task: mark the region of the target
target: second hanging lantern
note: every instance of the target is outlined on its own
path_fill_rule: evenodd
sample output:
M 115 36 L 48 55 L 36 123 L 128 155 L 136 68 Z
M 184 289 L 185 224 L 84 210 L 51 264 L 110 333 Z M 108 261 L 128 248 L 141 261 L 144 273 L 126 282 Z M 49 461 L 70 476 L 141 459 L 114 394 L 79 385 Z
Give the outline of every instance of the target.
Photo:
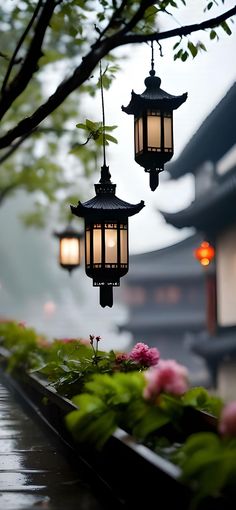
M 128 272 L 129 261 L 128 242 L 128 217 L 136 214 L 145 206 L 143 201 L 137 204 L 131 204 L 120 199 L 115 194 L 116 185 L 111 183 L 109 169 L 105 164 L 101 170 L 101 178 L 98 184 L 95 185 L 96 196 L 84 203 L 79 202 L 77 207 L 71 206 L 72 213 L 77 216 L 85 218 L 85 262 L 86 274 L 93 279 L 93 285 L 100 287 L 100 305 L 103 307 L 107 306 L 112 307 L 113 303 L 113 286 L 120 286 L 120 278 Z

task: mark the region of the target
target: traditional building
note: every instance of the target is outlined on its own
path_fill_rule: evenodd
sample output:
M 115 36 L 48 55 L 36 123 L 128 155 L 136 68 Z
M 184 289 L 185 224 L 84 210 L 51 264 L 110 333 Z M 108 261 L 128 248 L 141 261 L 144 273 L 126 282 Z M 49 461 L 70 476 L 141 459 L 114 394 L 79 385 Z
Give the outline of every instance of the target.
M 223 396 L 230 397 L 236 393 L 236 252 L 236 82 L 230 90 L 205 120 L 189 142 L 177 160 L 169 165 L 168 170 L 173 180 L 177 179 L 189 172 L 195 176 L 195 199 L 188 207 L 175 213 L 162 212 L 166 221 L 177 228 L 192 227 L 204 238 L 214 243 L 216 252 L 215 263 L 215 286 L 216 296 L 207 296 L 208 300 L 216 297 L 215 318 L 211 317 L 211 324 L 214 319 L 214 327 L 209 330 L 200 338 L 196 335 L 193 350 L 205 359 L 212 373 L 213 382 L 217 385 Z M 228 392 L 231 387 L 232 395 Z M 209 276 L 206 272 L 206 281 Z
M 193 334 L 204 331 L 206 322 L 204 276 L 199 265 L 193 256 L 193 251 L 200 241 L 199 235 L 194 235 L 172 246 L 146 253 L 131 256 L 130 271 L 126 278 L 126 284 L 124 297 L 129 309 L 129 318 L 127 322 L 122 328 L 131 332 L 135 341 L 142 341 L 159 348 L 162 357 L 176 359 L 190 368 L 193 384 L 208 384 L 207 372 L 202 360 L 191 352 L 190 347 Z

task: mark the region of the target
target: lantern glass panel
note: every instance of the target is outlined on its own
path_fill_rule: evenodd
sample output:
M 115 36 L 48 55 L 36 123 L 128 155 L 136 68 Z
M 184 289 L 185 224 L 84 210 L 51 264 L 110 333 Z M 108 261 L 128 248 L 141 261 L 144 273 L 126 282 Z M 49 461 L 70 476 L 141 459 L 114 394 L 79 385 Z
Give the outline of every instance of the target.
M 86 230 L 86 265 L 90 265 L 90 230 Z
M 143 121 L 142 117 L 135 119 L 135 152 L 136 154 L 142 152 L 143 150 Z
M 120 228 L 121 228 L 120 233 L 120 260 L 121 264 L 127 265 L 128 263 L 128 235 L 127 226 L 125 225 L 121 225 Z
M 161 149 L 161 119 L 160 112 L 155 112 L 149 111 L 147 115 L 147 141 L 148 151 L 160 151 Z
M 80 258 L 79 240 L 76 238 L 62 238 L 60 242 L 60 263 L 64 265 L 74 265 L 79 264 Z
M 108 264 L 117 264 L 118 260 L 117 253 L 117 224 L 106 224 L 105 227 L 105 263 Z
M 141 117 L 138 118 L 135 123 L 136 133 L 136 144 L 135 142 L 136 153 L 138 153 L 143 151 L 143 118 Z
M 166 114 L 164 114 L 164 150 L 167 151 L 173 150 L 172 149 L 172 144 L 173 146 L 172 139 L 172 117 L 170 116 L 166 116 Z
M 102 229 L 101 224 L 94 224 L 93 235 L 93 263 L 96 264 L 101 264 L 102 262 Z

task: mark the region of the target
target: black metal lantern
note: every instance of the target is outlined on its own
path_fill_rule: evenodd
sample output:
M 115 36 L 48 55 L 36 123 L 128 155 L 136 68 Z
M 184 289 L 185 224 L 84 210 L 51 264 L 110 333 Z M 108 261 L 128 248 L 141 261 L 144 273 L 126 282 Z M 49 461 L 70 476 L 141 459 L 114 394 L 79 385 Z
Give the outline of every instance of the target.
M 133 90 L 131 94 L 131 101 L 127 107 L 122 106 L 122 109 L 125 113 L 134 115 L 134 137 L 135 161 L 144 168 L 150 175 L 150 187 L 153 192 L 159 184 L 159 174 L 164 168 L 164 164 L 172 158 L 173 154 L 173 111 L 186 101 L 187 97 L 187 92 L 180 96 L 174 96 L 166 92 L 160 88 L 161 82 L 160 78 L 155 75 L 153 59 L 153 47 L 152 49 L 152 56 L 150 76 L 145 79 L 146 90 L 141 94 L 136 94 Z
M 126 202 L 118 198 L 115 194 L 116 185 L 111 183 L 109 169 L 105 164 L 102 168 L 100 181 L 95 186 L 96 196 L 90 200 L 83 203 L 79 202 L 77 207 L 71 206 L 72 213 L 77 216 L 85 218 L 85 262 L 86 274 L 93 279 L 93 286 L 100 286 L 100 305 L 103 307 L 107 306 L 112 307 L 113 303 L 113 295 L 112 286 L 120 286 L 120 278 L 128 272 L 129 257 L 128 252 L 128 217 L 136 214 L 145 206 L 143 201 L 134 205 Z
M 69 273 L 76 268 L 81 265 L 81 240 L 83 237 L 83 232 L 75 230 L 70 224 L 61 232 L 54 232 L 53 235 L 59 239 L 59 263 L 61 267 L 69 271 Z

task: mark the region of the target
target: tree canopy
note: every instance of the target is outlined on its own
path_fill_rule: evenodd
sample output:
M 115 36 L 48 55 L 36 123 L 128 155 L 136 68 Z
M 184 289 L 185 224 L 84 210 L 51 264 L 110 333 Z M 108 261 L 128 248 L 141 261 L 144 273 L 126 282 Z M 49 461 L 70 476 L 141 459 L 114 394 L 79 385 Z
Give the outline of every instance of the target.
M 171 16 L 180 6 L 190 8 L 192 0 L 161 0 L 156 2 L 144 0 L 6 0 L 0 7 L 1 50 L 0 55 L 0 186 L 0 204 L 19 187 L 31 192 L 39 189 L 35 211 L 26 221 L 41 224 L 44 212 L 58 199 L 58 191 L 62 201 L 73 201 L 75 175 L 80 180 L 82 193 L 84 180 L 94 171 L 97 151 L 97 145 L 101 144 L 102 124 L 85 120 L 84 99 L 88 94 L 94 96 L 100 81 L 92 79 L 102 58 L 104 63 L 104 86 L 109 86 L 119 67 L 113 50 L 126 45 L 156 40 L 160 45 L 163 40 L 173 38 L 173 58 L 184 61 L 190 56 L 195 58 L 199 51 L 206 51 L 205 44 L 192 42 L 190 34 L 203 30 L 209 32 L 209 40 L 218 39 L 222 30 L 230 36 L 232 27 L 231 21 L 236 12 L 236 6 L 219 14 L 216 10 L 224 4 L 224 0 L 212 1 L 206 0 L 205 7 L 208 16 L 205 21 L 164 31 L 160 30 L 160 20 L 164 15 Z M 64 172 L 62 147 L 66 147 L 82 163 Z M 107 126 L 106 131 L 106 143 L 117 141 L 111 134 L 115 126 Z M 75 130 L 76 124 L 80 131 Z

